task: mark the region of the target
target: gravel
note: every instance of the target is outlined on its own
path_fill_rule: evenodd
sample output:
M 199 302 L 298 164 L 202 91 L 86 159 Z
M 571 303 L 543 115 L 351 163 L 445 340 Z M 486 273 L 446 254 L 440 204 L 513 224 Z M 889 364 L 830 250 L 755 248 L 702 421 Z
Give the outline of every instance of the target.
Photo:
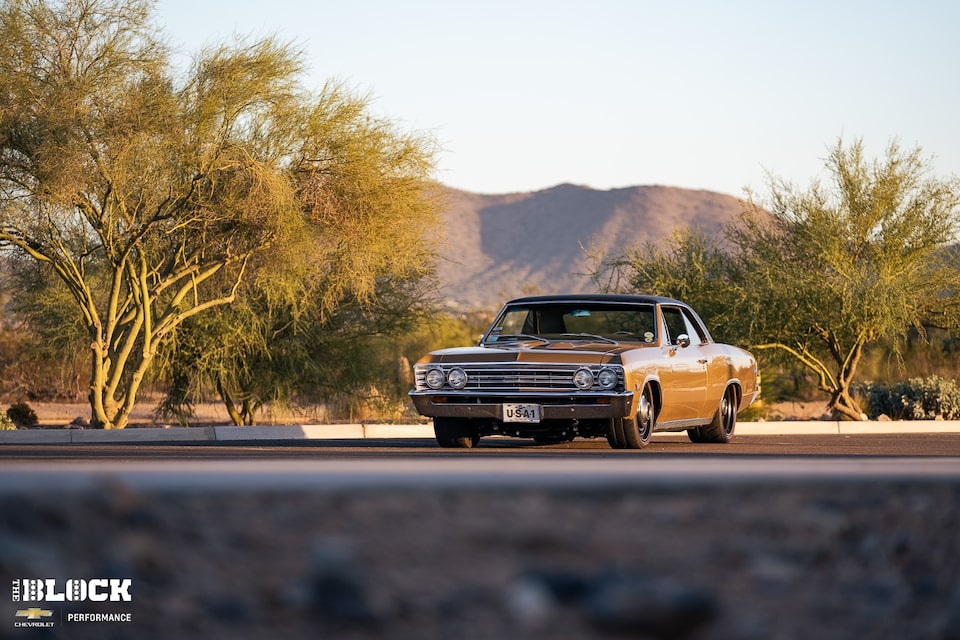
M 344 489 L 283 492 L 135 490 L 108 480 L 94 491 L 0 493 L 0 579 L 7 589 L 16 578 L 130 578 L 131 603 L 47 603 L 56 625 L 41 637 L 68 638 L 409 638 L 689 638 L 693 639 L 860 638 L 960 638 L 960 482 L 932 480 L 846 480 L 727 486 L 697 482 L 682 486 L 578 490 L 538 488 Z M 29 604 L 12 602 L 8 592 L 0 610 L 0 637 L 39 637 L 14 626 L 16 612 Z M 69 612 L 131 612 L 131 622 L 67 623 Z

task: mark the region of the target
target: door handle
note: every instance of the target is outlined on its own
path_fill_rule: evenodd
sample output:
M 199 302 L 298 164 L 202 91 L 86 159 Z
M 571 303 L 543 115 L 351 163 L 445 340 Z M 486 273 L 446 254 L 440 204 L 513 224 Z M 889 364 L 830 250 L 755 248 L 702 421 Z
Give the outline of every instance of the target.
M 699 358 L 698 363 L 703 364 L 707 364 L 708 362 L 708 360 L 706 359 L 700 359 Z

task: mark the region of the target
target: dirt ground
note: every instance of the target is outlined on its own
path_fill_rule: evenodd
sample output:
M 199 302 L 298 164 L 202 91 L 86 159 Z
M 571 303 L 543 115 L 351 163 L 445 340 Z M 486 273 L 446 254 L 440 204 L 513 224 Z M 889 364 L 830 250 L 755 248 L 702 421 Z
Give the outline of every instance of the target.
M 40 425 L 47 427 L 66 426 L 76 419 L 89 420 L 90 414 L 89 404 L 81 403 L 49 403 L 39 402 L 29 404 L 37 415 Z M 770 405 L 766 410 L 769 420 L 818 420 L 825 416 L 825 401 L 814 402 L 781 402 Z M 316 424 L 325 422 L 325 416 L 321 407 L 300 410 L 290 409 L 265 410 L 259 417 L 260 424 Z M 230 420 L 222 404 L 214 403 L 205 403 L 197 406 L 191 424 L 229 424 Z M 173 422 L 155 417 L 155 405 L 149 402 L 142 402 L 136 406 L 130 417 L 130 426 L 176 426 Z M 408 420 L 413 423 L 419 419 L 412 417 Z

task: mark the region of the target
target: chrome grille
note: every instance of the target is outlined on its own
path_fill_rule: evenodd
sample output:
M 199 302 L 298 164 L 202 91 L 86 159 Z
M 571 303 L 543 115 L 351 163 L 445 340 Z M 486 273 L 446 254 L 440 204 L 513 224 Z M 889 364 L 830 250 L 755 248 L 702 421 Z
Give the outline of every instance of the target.
M 624 373 L 621 365 L 546 364 L 542 363 L 463 363 L 447 364 L 438 364 L 418 365 L 415 370 L 417 390 L 428 390 L 425 380 L 426 371 L 432 368 L 440 368 L 445 376 L 453 368 L 461 368 L 467 375 L 467 384 L 461 391 L 469 392 L 510 393 L 536 391 L 579 392 L 573 380 L 573 375 L 578 369 L 585 368 L 590 369 L 596 378 L 601 369 L 613 369 L 617 374 L 618 382 L 612 391 L 622 391 L 624 387 Z M 596 384 L 592 390 L 597 391 L 602 390 Z M 449 386 L 445 384 L 442 390 L 450 390 Z

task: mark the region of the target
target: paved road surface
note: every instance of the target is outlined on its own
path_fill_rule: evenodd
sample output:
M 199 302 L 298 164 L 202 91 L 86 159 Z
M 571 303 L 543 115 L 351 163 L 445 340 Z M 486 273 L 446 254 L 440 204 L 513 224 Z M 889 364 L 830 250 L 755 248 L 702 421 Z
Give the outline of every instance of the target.
M 160 488 L 213 487 L 302 487 L 423 486 L 592 486 L 613 484 L 710 482 L 720 477 L 729 482 L 755 482 L 758 478 L 819 480 L 882 477 L 929 479 L 960 477 L 960 437 L 954 434 L 851 436 L 744 436 L 727 445 L 695 445 L 680 438 L 661 438 L 643 451 L 615 451 L 599 440 L 581 440 L 557 446 L 533 446 L 522 440 L 489 439 L 477 450 L 445 450 L 422 440 L 386 440 L 328 441 L 266 446 L 176 445 L 102 446 L 98 445 L 8 446 L 0 448 L 0 489 L 13 490 L 44 487 L 60 490 L 78 489 L 113 478 L 135 486 Z
M 484 438 L 477 450 L 441 450 L 431 438 L 387 438 L 269 441 L 231 445 L 216 442 L 135 444 L 131 445 L 89 444 L 0 444 L 0 460 L 39 458 L 44 459 L 81 459 L 111 457 L 134 458 L 185 458 L 310 457 L 391 456 L 426 455 L 470 457 L 488 455 L 530 456 L 534 457 L 602 455 L 606 457 L 669 454 L 688 456 L 707 455 L 775 455 L 861 456 L 870 455 L 893 456 L 960 456 L 960 433 L 896 433 L 892 434 L 739 435 L 729 444 L 692 444 L 683 434 L 658 434 L 643 451 L 612 451 L 604 439 L 578 439 L 573 442 L 549 446 L 535 445 L 530 439 Z

